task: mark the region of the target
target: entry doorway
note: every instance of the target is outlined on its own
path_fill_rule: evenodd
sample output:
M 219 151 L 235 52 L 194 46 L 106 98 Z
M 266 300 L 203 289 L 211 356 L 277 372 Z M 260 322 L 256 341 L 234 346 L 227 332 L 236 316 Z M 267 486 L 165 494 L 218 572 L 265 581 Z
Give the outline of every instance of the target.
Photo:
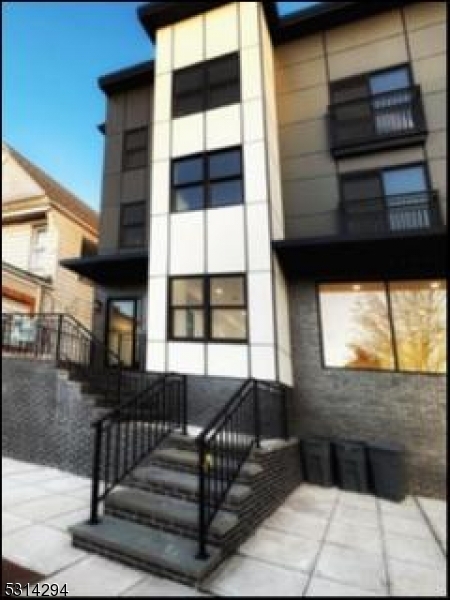
M 109 299 L 108 303 L 107 324 L 107 345 L 109 349 L 120 358 L 124 367 L 133 369 L 138 367 L 138 338 L 137 333 L 139 302 L 139 298 L 132 298 L 128 299 Z M 109 361 L 110 366 L 117 365 L 117 360 L 110 356 Z

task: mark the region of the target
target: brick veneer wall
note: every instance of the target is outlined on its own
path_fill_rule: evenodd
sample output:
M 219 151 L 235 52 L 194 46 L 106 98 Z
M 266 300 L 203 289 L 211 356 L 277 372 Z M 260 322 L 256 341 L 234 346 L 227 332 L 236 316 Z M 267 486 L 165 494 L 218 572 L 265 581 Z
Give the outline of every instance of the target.
M 94 403 L 81 394 L 79 384 L 68 381 L 62 373 L 56 369 L 53 364 L 26 359 L 2 357 L 2 456 L 58 468 L 75 474 L 90 477 L 92 468 L 92 430 L 89 424 L 101 414 L 94 407 Z
M 446 394 L 447 380 L 445 376 L 323 369 L 321 358 L 321 345 L 315 284 L 308 282 L 297 282 L 290 285 L 290 305 L 295 383 L 291 423 L 291 434 L 304 435 L 310 434 L 377 442 L 395 442 L 403 444 L 406 450 L 406 462 L 409 493 L 446 498 Z

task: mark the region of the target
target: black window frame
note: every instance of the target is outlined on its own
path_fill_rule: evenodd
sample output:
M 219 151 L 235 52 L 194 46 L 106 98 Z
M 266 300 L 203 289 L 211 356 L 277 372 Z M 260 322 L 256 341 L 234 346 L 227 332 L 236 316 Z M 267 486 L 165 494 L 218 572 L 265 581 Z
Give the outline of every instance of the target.
M 235 206 L 242 206 L 245 202 L 245 189 L 244 174 L 243 153 L 242 146 L 233 146 L 228 148 L 224 148 L 210 152 L 199 153 L 174 159 L 171 162 L 171 213 L 178 214 L 203 210 L 210 210 L 222 208 L 227 208 Z M 210 160 L 212 157 L 233 152 L 239 153 L 239 159 L 240 171 L 239 175 L 232 175 L 215 177 L 211 178 L 210 173 Z M 211 203 L 212 191 L 212 187 L 217 184 L 238 181 L 240 181 L 242 191 L 241 200 L 232 204 L 226 204 L 216 205 Z M 202 160 L 202 167 L 203 179 L 193 181 L 183 184 L 175 184 L 175 171 L 178 163 L 186 162 L 197 159 Z M 182 189 L 194 188 L 197 187 L 203 187 L 203 206 L 200 208 L 178 210 L 176 206 L 176 202 L 177 190 Z
M 240 103 L 242 98 L 241 72 L 240 63 L 240 55 L 238 51 L 200 63 L 174 71 L 173 75 L 172 96 L 172 119 L 180 118 L 218 108 L 235 104 Z M 212 86 L 210 82 L 210 72 L 226 61 L 233 61 L 233 66 L 236 66 L 237 76 L 230 77 L 223 85 L 236 86 L 236 92 L 232 97 L 221 102 L 212 102 L 211 95 L 211 88 L 220 86 Z M 188 92 L 178 92 L 177 88 L 179 84 L 179 77 L 189 77 L 190 73 L 193 76 L 199 76 L 201 85 Z M 199 98 L 198 108 L 194 109 L 183 109 L 180 105 L 184 96 L 193 96 L 198 94 Z
M 381 375 L 391 374 L 414 375 L 433 377 L 447 377 L 447 372 L 443 373 L 431 371 L 417 371 L 407 370 L 400 368 L 400 360 L 398 352 L 397 333 L 392 304 L 391 290 L 392 286 L 398 283 L 412 281 L 429 282 L 444 281 L 446 284 L 446 291 L 448 291 L 448 284 L 447 279 L 441 276 L 435 277 L 410 277 L 386 279 L 379 278 L 367 279 L 361 279 L 357 281 L 330 279 L 323 279 L 315 282 L 315 294 L 316 298 L 318 333 L 320 352 L 320 358 L 321 368 L 326 371 L 330 371 L 360 373 L 378 373 Z M 354 285 L 375 284 L 379 284 L 383 289 L 386 298 L 387 316 L 391 336 L 393 363 L 393 369 L 383 369 L 364 367 L 366 368 L 360 368 L 348 366 L 330 366 L 326 364 L 325 345 L 325 326 L 323 316 L 321 300 L 321 287 L 336 284 L 352 286 Z
M 248 345 L 249 341 L 249 319 L 248 296 L 248 278 L 244 273 L 226 274 L 216 273 L 218 274 L 202 275 L 172 276 L 168 278 L 168 307 L 167 338 L 170 342 L 183 343 L 190 343 L 240 345 Z M 214 338 L 212 334 L 212 316 L 214 310 L 228 310 L 245 311 L 246 315 L 245 322 L 245 337 L 241 338 Z M 211 281 L 216 279 L 239 279 L 242 281 L 243 299 L 243 305 L 213 305 L 211 301 Z M 201 337 L 178 337 L 174 335 L 174 324 L 173 313 L 177 310 L 184 310 L 189 308 L 203 312 L 204 326 L 204 335 Z M 182 281 L 194 280 L 202 280 L 203 304 L 196 306 L 175 306 L 173 302 L 173 282 L 184 280 Z
M 126 203 L 122 203 L 120 207 L 119 232 L 119 248 L 125 250 L 129 250 L 145 248 L 147 240 L 147 216 L 146 212 L 147 202 L 143 200 L 141 201 Z M 127 228 L 132 229 L 137 229 L 138 227 L 142 227 L 143 237 L 143 244 L 125 244 L 124 233 Z M 125 214 L 128 208 L 142 207 L 143 211 L 143 220 L 141 224 L 134 223 L 126 225 L 125 222 Z
M 133 330 L 132 335 L 133 339 L 132 350 L 132 365 L 121 364 L 122 369 L 134 371 L 138 365 L 138 354 L 136 346 L 139 342 L 138 330 L 142 316 L 143 304 L 143 300 L 142 296 L 137 295 L 135 296 L 126 296 L 122 297 L 118 296 L 108 296 L 106 300 L 105 328 L 104 333 L 104 341 L 105 347 L 109 352 L 105 352 L 104 361 L 105 366 L 112 368 L 118 368 L 117 362 L 112 362 L 112 355 L 109 346 L 109 340 L 111 320 L 110 309 L 111 311 L 111 305 L 117 302 L 128 302 L 133 304 Z
M 371 71 L 363 72 L 340 79 L 330 81 L 329 86 L 330 101 L 332 106 L 337 106 L 358 100 L 370 99 L 377 96 L 376 94 L 372 94 L 370 88 L 370 79 L 372 76 L 379 75 L 403 68 L 407 70 L 409 81 L 409 85 L 407 89 L 411 88 L 415 85 L 412 67 L 410 62 L 405 62 Z M 361 81 L 362 86 L 364 86 L 367 93 L 364 95 L 358 96 L 350 100 L 338 101 L 334 99 L 335 88 L 340 87 L 345 88 L 345 84 L 353 81 Z
M 130 171 L 147 168 L 149 155 L 149 139 L 148 141 L 149 128 L 147 126 L 126 130 L 123 135 L 122 162 L 122 171 Z M 130 136 L 139 132 L 145 132 L 145 144 L 136 148 L 128 148 L 129 136 Z M 129 157 L 141 153 L 143 154 L 142 164 L 136 165 L 129 165 Z
M 359 171 L 355 171 L 339 174 L 339 191 L 342 205 L 345 206 L 350 203 L 351 204 L 352 200 L 346 200 L 344 188 L 347 181 L 376 177 L 378 178 L 382 194 L 379 199 L 384 201 L 388 196 L 384 187 L 383 174 L 385 172 L 394 171 L 417 167 L 421 167 L 423 170 L 425 178 L 426 187 L 425 191 L 431 200 L 433 190 L 431 176 L 428 161 L 416 161 L 409 163 L 404 163 L 396 165 L 383 166 L 371 169 L 366 169 Z M 361 201 L 370 200 L 370 198 L 360 198 Z

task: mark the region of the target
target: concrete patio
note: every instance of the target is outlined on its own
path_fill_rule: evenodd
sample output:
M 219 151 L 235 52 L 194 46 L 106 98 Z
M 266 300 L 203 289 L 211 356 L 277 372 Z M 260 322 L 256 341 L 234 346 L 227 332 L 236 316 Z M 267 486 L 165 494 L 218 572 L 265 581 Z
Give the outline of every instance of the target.
M 408 497 L 401 505 L 367 496 L 303 484 L 273 516 L 267 520 L 249 540 L 206 581 L 200 591 L 149 575 L 72 547 L 68 527 L 88 518 L 91 481 L 55 469 L 2 458 L 2 533 L 3 557 L 19 565 L 46 575 L 45 583 L 67 584 L 68 596 L 197 596 L 206 595 L 229 596 L 380 596 L 446 596 L 446 502 L 418 497 Z

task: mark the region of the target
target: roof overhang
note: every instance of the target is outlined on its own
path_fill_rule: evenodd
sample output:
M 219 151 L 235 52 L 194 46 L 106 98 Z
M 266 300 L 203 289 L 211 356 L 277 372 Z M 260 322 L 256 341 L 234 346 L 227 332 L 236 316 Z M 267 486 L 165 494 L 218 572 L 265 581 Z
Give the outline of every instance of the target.
M 419 234 L 396 236 L 380 239 L 354 239 L 338 240 L 334 238 L 325 238 L 321 240 L 290 240 L 273 242 L 273 246 L 285 274 L 289 279 L 366 280 L 393 278 L 402 279 L 436 277 L 445 277 L 447 268 L 447 232 L 432 234 Z
M 148 251 L 141 251 L 132 253 L 109 255 L 102 255 L 98 256 L 63 260 L 59 262 L 61 266 L 87 279 L 100 286 L 126 286 L 144 284 L 148 278 Z
M 108 74 L 102 77 L 98 80 L 98 84 L 101 90 L 108 96 L 118 93 L 130 90 L 135 88 L 153 84 L 154 78 L 154 61 L 148 61 Z

